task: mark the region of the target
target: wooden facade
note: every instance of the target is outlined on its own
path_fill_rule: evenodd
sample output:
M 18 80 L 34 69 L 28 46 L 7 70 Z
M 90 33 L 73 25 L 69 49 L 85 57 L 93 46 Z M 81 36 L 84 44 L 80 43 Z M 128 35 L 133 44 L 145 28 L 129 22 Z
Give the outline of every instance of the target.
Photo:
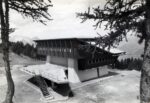
M 77 59 L 78 63 L 78 69 L 80 70 L 89 69 L 95 67 L 111 64 L 114 64 L 116 62 L 119 55 L 119 53 L 112 53 L 108 51 L 102 49 L 93 45 L 90 43 L 95 41 L 95 38 L 68 38 L 66 39 L 54 39 L 40 40 L 36 40 L 38 52 L 39 55 L 49 55 L 53 57 L 70 58 L 72 58 Z M 96 49 L 94 53 L 93 54 L 94 49 Z

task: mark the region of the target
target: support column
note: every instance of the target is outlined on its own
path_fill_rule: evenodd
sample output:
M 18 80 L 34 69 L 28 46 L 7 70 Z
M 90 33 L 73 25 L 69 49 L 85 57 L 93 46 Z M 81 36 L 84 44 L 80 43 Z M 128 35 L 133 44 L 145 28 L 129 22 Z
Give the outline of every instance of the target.
M 78 64 L 76 59 L 70 58 L 68 60 L 68 79 L 70 83 L 77 83 L 81 82 L 78 75 Z
M 97 77 L 99 78 L 100 77 L 99 68 L 98 66 L 97 68 Z
M 46 59 L 46 63 L 51 63 L 51 59 L 50 55 L 47 55 Z

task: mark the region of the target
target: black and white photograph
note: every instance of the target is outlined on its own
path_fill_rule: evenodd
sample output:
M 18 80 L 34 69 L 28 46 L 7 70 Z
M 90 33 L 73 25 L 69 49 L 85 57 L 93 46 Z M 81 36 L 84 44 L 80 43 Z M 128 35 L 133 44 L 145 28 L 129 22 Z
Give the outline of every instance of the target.
M 150 103 L 150 0 L 0 0 L 0 103 Z

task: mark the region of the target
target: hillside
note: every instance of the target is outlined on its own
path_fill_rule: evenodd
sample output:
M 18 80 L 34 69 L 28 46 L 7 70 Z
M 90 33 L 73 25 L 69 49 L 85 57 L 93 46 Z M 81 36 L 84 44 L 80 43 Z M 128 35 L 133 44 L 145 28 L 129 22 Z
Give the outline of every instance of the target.
M 133 36 L 131 36 L 128 38 L 128 42 L 124 41 L 120 44 L 118 48 L 121 50 L 126 52 L 126 55 L 120 57 L 119 59 L 126 58 L 134 57 L 135 58 L 141 58 L 141 54 L 143 54 L 144 50 L 144 43 L 140 44 L 138 44 L 138 38 Z
M 30 65 L 37 64 L 44 63 L 44 61 L 35 60 L 23 55 L 20 56 L 12 52 L 10 54 L 10 64 L 13 65 Z M 0 54 L 0 66 L 4 66 L 3 60 L 3 56 L 1 52 Z

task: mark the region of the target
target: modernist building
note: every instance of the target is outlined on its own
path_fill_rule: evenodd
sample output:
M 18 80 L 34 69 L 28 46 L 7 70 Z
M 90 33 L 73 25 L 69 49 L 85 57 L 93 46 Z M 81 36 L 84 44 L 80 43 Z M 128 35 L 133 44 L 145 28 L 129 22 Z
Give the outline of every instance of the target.
M 51 64 L 54 66 L 50 69 L 55 69 L 55 65 L 60 66 L 60 70 L 61 68 L 62 67 L 67 69 L 64 69 L 64 73 L 66 76 L 67 81 L 70 83 L 78 83 L 84 81 L 101 76 L 108 73 L 104 70 L 106 68 L 104 68 L 101 70 L 100 66 L 109 65 L 113 65 L 116 63 L 118 56 L 124 53 L 124 52 L 115 49 L 105 50 L 104 50 L 97 46 L 96 48 L 93 44 L 96 40 L 95 38 L 65 38 L 63 39 L 52 39 L 38 40 L 34 41 L 37 43 L 37 51 L 39 55 L 42 55 L 47 57 L 46 62 Z M 57 82 L 58 81 L 52 80 L 53 81 Z M 56 68 L 59 69 L 59 67 Z M 50 79 L 52 78 L 47 78 Z

